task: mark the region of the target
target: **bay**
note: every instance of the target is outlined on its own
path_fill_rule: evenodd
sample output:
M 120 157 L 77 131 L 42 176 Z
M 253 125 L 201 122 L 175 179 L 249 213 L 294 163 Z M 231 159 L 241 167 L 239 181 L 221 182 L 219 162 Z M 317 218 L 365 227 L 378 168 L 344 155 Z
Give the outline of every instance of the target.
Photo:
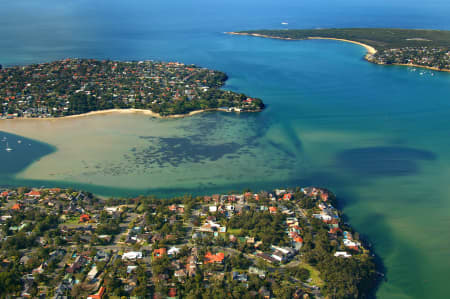
M 25 166 L 4 168 L 1 179 L 8 185 L 59 185 L 81 188 L 105 195 L 135 196 L 146 192 L 167 196 L 188 193 L 201 194 L 247 188 L 257 189 L 310 184 L 327 187 L 337 193 L 350 223 L 370 240 L 386 267 L 387 279 L 376 293 L 378 298 L 445 298 L 449 290 L 446 281 L 450 274 L 449 225 L 450 191 L 447 182 L 450 175 L 448 130 L 450 82 L 450 74 L 399 67 L 386 67 L 369 64 L 363 60 L 364 49 L 359 46 L 332 41 L 313 41 L 293 42 L 224 35 L 225 31 L 265 28 L 285 28 L 280 22 L 288 22 L 290 28 L 361 27 L 365 26 L 450 29 L 450 5 L 444 1 L 400 1 L 372 3 L 320 1 L 312 3 L 293 1 L 233 1 L 223 2 L 201 1 L 157 1 L 150 3 L 135 0 L 125 5 L 119 1 L 53 1 L 0 3 L 1 65 L 33 63 L 71 57 L 107 58 L 125 60 L 151 59 L 192 63 L 224 71 L 231 77 L 224 88 L 262 98 L 269 105 L 263 113 L 254 114 L 207 113 L 184 119 L 168 120 L 152 119 L 142 115 L 109 115 L 63 120 L 1 121 L 0 132 L 11 141 L 12 152 L 0 151 L 0 161 L 7 161 L 7 154 L 15 154 L 14 161 Z M 30 141 L 31 147 L 19 151 L 17 139 Z

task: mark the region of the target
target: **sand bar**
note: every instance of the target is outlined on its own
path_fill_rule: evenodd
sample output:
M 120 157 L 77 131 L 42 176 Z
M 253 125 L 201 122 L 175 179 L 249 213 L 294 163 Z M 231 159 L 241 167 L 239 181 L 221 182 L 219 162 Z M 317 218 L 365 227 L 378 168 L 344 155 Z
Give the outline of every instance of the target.
M 9 121 L 14 120 L 54 120 L 69 119 L 85 117 L 97 115 L 108 114 L 140 114 L 147 115 L 152 117 L 164 119 L 175 118 L 182 118 L 191 116 L 205 112 L 210 111 L 219 111 L 228 112 L 228 110 L 221 108 L 216 108 L 197 110 L 191 112 L 186 114 L 177 114 L 173 115 L 163 116 L 150 110 L 142 109 L 137 109 L 132 108 L 128 109 L 111 109 L 105 110 L 93 111 L 86 113 L 61 117 L 36 118 L 30 117 L 26 118 L 20 117 L 10 119 L 6 119 Z

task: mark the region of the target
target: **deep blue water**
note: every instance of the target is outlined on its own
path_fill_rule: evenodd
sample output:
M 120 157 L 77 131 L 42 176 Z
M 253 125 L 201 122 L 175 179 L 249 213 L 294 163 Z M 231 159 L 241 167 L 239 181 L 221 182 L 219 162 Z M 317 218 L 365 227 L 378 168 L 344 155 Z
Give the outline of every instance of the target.
M 188 63 L 192 63 L 217 65 L 217 60 L 211 61 L 209 53 L 220 47 L 223 39 L 221 32 L 260 28 L 313 28 L 336 27 L 388 27 L 450 29 L 448 15 L 450 4 L 444 0 L 422 2 L 418 1 L 379 1 L 373 3 L 354 0 L 346 1 L 262 1 L 209 1 L 205 0 L 185 1 L 176 0 L 166 1 L 129 1 L 125 4 L 121 1 L 63 1 L 47 0 L 43 1 L 23 0 L 13 2 L 1 1 L 0 6 L 0 28 L 1 39 L 0 60 L 3 65 L 27 63 L 74 56 L 119 59 L 146 59 L 181 60 Z M 288 22 L 289 26 L 283 26 L 280 22 Z
M 375 3 L 358 1 L 203 1 L 86 1 L 27 0 L 0 3 L 0 63 L 4 66 L 48 61 L 69 57 L 129 60 L 150 59 L 191 63 L 224 71 L 230 75 L 226 88 L 260 97 L 268 104 L 268 109 L 259 115 L 248 116 L 267 131 L 268 140 L 281 149 L 283 155 L 302 161 L 301 168 L 291 169 L 289 162 L 281 165 L 293 174 L 288 179 L 281 181 L 268 175 L 261 181 L 243 180 L 238 184 L 213 186 L 204 190 L 213 191 L 267 186 L 311 184 L 329 187 L 338 194 L 350 222 L 374 244 L 387 269 L 387 282 L 382 284 L 378 293 L 379 298 L 445 298 L 450 290 L 446 282 L 450 276 L 449 225 L 450 191 L 447 184 L 449 178 L 450 144 L 448 140 L 450 109 L 450 74 L 415 71 L 401 67 L 386 67 L 369 64 L 363 60 L 364 50 L 358 46 L 331 41 L 292 42 L 225 35 L 225 31 L 270 28 L 379 27 L 450 29 L 450 1 L 379 1 Z M 28 164 L 56 149 L 40 143 L 33 144 L 33 154 L 14 158 L 13 164 L 2 150 L 0 160 L 4 166 L 1 174 L 15 174 Z M 107 188 L 95 185 L 80 184 L 76 186 L 100 193 L 135 194 L 144 190 Z M 17 180 L 10 175 L 4 183 L 41 185 L 49 182 Z M 196 192 L 192 189 L 165 188 L 154 191 L 163 194 Z M 244 121 L 247 117 L 240 117 L 235 122 Z M 20 137 L 7 135 L 13 141 Z
M 14 173 L 17 173 L 23 170 L 30 164 L 43 156 L 50 154 L 55 151 L 55 148 L 44 143 L 3 132 L 0 131 L 0 149 L 2 153 L 0 156 L 0 177 Z M 10 151 L 6 151 L 7 148 L 11 149 Z

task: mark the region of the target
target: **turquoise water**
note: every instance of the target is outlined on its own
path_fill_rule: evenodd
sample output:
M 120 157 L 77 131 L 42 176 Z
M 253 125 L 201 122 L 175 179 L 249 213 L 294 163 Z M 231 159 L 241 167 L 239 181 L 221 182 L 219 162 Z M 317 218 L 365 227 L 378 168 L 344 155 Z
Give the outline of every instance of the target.
M 261 114 L 244 114 L 210 113 L 179 120 L 158 120 L 139 115 L 112 115 L 54 122 L 39 121 L 28 124 L 0 122 L 0 129 L 16 148 L 17 139 L 30 141 L 32 147 L 10 152 L 0 150 L 3 183 L 17 185 L 59 185 L 79 187 L 101 194 L 132 196 L 144 193 L 171 195 L 185 193 L 209 193 L 249 187 L 254 189 L 313 184 L 330 188 L 337 194 L 350 223 L 373 243 L 386 268 L 387 278 L 376 294 L 380 298 L 446 298 L 450 290 L 447 283 L 450 272 L 450 217 L 450 189 L 447 183 L 450 177 L 450 142 L 448 138 L 448 121 L 450 114 L 450 74 L 396 67 L 386 67 L 369 64 L 362 59 L 365 50 L 357 45 L 321 40 L 294 42 L 225 35 L 224 31 L 264 28 L 283 28 L 280 22 L 288 22 L 291 28 L 364 26 L 450 29 L 450 4 L 446 1 L 403 1 L 368 3 L 357 1 L 302 3 L 298 1 L 231 1 L 216 3 L 212 1 L 167 1 L 155 4 L 131 1 L 125 5 L 118 1 L 21 1 L 17 3 L 0 3 L 0 63 L 5 65 L 47 61 L 68 57 L 176 60 L 226 71 L 231 76 L 225 88 L 263 98 L 269 107 Z

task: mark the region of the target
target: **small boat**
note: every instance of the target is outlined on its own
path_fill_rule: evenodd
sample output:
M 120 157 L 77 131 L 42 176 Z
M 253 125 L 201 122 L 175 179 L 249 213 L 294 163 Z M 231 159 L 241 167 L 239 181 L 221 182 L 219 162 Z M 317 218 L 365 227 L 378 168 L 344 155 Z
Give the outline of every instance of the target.
M 282 22 L 281 25 L 288 25 L 288 23 L 286 22 Z
M 23 142 L 20 140 L 18 140 L 17 143 L 20 144 Z
M 5 150 L 9 152 L 13 150 L 13 149 L 9 147 L 8 142 L 6 145 L 6 149 Z

